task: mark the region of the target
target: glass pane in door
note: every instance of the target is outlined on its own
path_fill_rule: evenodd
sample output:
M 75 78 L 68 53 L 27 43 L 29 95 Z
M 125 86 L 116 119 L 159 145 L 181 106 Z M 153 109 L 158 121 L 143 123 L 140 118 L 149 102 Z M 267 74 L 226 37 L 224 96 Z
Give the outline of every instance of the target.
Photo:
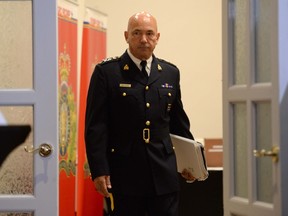
M 256 123 L 255 127 L 256 137 L 256 149 L 259 150 L 265 149 L 266 151 L 270 151 L 272 147 L 272 136 L 271 129 L 272 131 L 271 124 L 272 124 L 271 119 L 271 106 L 270 102 L 256 102 L 255 105 L 255 113 Z M 261 157 L 256 159 L 256 167 L 257 173 L 256 178 L 257 196 L 257 200 L 265 202 L 272 203 L 273 199 L 272 198 L 273 193 L 272 188 L 273 190 L 272 183 L 272 157 Z
M 0 38 L 0 89 L 12 89 L 27 88 L 31 89 L 33 86 L 33 78 L 32 73 L 33 69 L 32 50 L 32 1 L 0 1 L 0 25 L 2 30 L 5 29 L 5 31 L 1 31 Z
M 271 8 L 273 2 L 270 0 L 255 0 L 255 10 L 254 14 L 255 24 L 255 62 L 255 82 L 260 83 L 267 82 L 271 82 L 271 58 L 272 60 L 271 53 L 272 46 L 271 33 L 271 21 L 272 13 Z
M 24 146 L 33 146 L 33 130 L 29 135 L 29 136 L 26 140 L 26 142 L 17 147 L 10 153 L 3 163 L 0 168 L 0 196 L 4 194 L 33 194 L 33 154 L 28 153 L 24 150 Z M 0 111 L 4 117 L 8 125 L 29 125 L 33 128 L 33 106 L 0 106 Z M 0 143 L 4 145 L 6 143 Z
M 236 103 L 232 105 L 233 109 L 233 115 L 232 119 L 234 119 L 233 126 L 233 137 L 234 137 L 233 141 L 234 151 L 234 181 L 235 179 L 234 186 L 234 194 L 239 197 L 248 198 L 248 193 L 247 166 L 247 162 L 248 158 L 247 153 L 247 114 L 246 103 Z
M 249 17 L 249 1 L 237 0 L 230 0 L 229 7 L 229 15 L 231 19 L 230 21 L 232 25 L 232 33 L 231 31 L 232 39 L 232 47 L 234 55 L 233 58 L 233 85 L 242 85 L 247 83 L 247 71 L 249 71 L 249 60 L 247 53 L 249 53 L 249 45 L 248 47 L 249 35 L 248 33 L 249 29 L 248 22 L 242 17 Z

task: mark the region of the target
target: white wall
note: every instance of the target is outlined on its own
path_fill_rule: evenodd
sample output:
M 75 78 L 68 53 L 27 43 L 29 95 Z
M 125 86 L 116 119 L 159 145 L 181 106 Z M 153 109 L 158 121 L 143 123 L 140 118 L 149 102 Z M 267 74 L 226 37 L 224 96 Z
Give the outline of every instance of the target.
M 158 21 L 158 28 L 161 35 L 159 43 L 155 50 L 155 55 L 177 65 L 181 72 L 182 97 L 185 109 L 190 119 L 192 132 L 196 138 L 222 138 L 222 74 L 221 31 L 221 0 L 180 0 L 176 1 L 168 0 L 123 0 L 119 1 L 113 0 L 82 0 L 81 4 L 91 7 L 108 15 L 107 50 L 107 56 L 118 56 L 122 54 L 127 47 L 123 34 L 127 27 L 127 22 L 130 16 L 135 13 L 141 11 L 147 11 L 154 15 Z

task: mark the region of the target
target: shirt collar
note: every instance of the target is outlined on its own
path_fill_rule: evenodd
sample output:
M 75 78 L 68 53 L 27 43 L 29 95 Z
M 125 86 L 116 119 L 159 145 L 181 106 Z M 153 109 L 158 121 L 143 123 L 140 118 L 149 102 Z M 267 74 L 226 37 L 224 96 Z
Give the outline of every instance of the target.
M 141 66 L 140 64 L 142 60 L 141 60 L 137 58 L 130 52 L 129 48 L 128 47 L 127 52 L 129 56 L 139 69 L 140 70 L 141 70 Z M 150 58 L 146 60 L 147 62 L 147 64 L 146 69 L 149 74 L 151 70 L 151 66 L 153 58 L 152 55 Z

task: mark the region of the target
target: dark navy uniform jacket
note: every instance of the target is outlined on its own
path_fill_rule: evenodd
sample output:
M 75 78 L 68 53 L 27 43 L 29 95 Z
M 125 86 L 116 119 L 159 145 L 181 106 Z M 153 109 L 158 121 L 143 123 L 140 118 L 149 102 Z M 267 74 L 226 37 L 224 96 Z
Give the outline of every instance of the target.
M 96 66 L 91 78 L 87 100 L 85 134 L 87 156 L 91 173 L 93 179 L 99 176 L 106 175 L 111 175 L 112 190 L 116 192 L 131 195 L 165 194 L 179 190 L 179 185 L 175 155 L 169 134 L 170 133 L 194 139 L 189 129 L 189 120 L 183 109 L 179 85 L 180 77 L 179 71 L 176 66 L 153 56 L 150 75 L 148 79 L 144 76 L 126 52 L 120 57 L 106 60 Z

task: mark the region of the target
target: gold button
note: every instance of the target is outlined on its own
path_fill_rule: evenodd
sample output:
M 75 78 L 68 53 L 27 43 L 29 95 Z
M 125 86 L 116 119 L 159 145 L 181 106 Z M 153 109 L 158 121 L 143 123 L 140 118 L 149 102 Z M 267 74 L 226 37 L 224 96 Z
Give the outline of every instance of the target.
M 114 147 L 112 150 L 111 148 L 111 152 L 115 152 L 115 151 Z
M 150 103 L 146 103 L 146 107 L 149 108 L 150 107 Z
M 122 95 L 123 96 L 124 96 L 128 95 L 124 92 Z
M 169 92 L 168 95 L 170 97 L 173 95 Z
M 146 121 L 146 126 L 149 126 L 150 125 L 150 121 Z
M 145 90 L 149 90 L 149 86 L 147 86 L 146 85 Z

